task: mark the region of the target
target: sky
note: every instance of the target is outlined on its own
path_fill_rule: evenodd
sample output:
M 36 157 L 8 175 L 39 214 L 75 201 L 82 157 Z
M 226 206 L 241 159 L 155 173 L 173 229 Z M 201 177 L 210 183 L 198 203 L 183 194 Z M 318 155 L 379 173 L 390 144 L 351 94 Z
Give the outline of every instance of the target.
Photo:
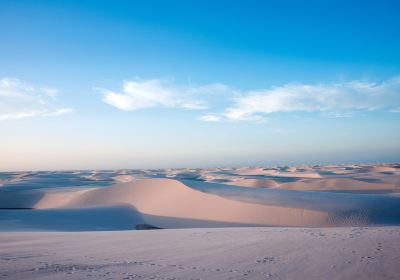
M 387 0 L 377 1 L 172 1 L 47 1 L 1 0 L 0 5 L 0 171 L 143 168 L 156 168 L 279 165 L 400 161 L 400 2 Z

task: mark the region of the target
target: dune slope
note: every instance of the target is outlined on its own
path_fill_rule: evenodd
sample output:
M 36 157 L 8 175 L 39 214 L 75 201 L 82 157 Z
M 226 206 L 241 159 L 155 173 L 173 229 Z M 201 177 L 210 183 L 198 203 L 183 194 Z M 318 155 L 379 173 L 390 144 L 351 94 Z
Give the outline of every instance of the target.
M 69 203 L 69 207 L 76 207 L 92 205 L 112 205 L 122 203 L 128 203 L 133 205 L 143 214 L 146 222 L 155 226 L 164 228 L 191 227 L 197 227 L 200 220 L 202 227 L 207 226 L 206 221 L 210 221 L 209 225 L 212 226 L 217 221 L 227 224 L 258 225 L 270 226 L 268 225 L 314 226 L 324 224 L 328 225 L 329 215 L 321 211 L 274 206 L 243 202 L 201 192 L 193 189 L 178 181 L 169 179 L 145 179 L 129 183 L 115 185 L 109 188 L 98 189 L 86 192 L 79 196 Z M 155 219 L 151 216 L 165 217 L 170 219 Z M 180 219 L 185 219 L 182 225 Z

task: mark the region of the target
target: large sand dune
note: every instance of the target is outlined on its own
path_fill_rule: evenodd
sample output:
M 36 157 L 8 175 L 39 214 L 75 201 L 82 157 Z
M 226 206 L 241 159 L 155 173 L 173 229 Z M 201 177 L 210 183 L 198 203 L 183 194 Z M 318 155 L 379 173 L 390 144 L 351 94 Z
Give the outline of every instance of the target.
M 307 189 L 323 190 L 327 188 L 343 189 L 347 184 L 354 188 L 379 190 L 383 184 L 375 184 L 349 179 L 338 178 L 327 182 L 322 179 L 306 179 L 300 178 L 295 182 L 282 184 L 273 188 L 251 188 L 192 180 L 177 180 L 162 178 L 152 178 L 148 179 L 139 179 L 126 183 L 117 183 L 108 187 L 88 188 L 49 188 L 13 191 L 7 189 L 0 192 L 0 208 L 9 208 L 8 212 L 0 212 L 0 219 L 7 228 L 14 224 L 16 231 L 32 227 L 47 230 L 66 230 L 66 226 L 60 228 L 58 223 L 54 223 L 52 218 L 47 218 L 48 224 L 28 222 L 46 214 L 55 215 L 59 213 L 59 220 L 66 219 L 68 211 L 73 211 L 75 216 L 82 210 L 82 217 L 93 211 L 106 211 L 112 207 L 131 205 L 140 218 L 135 222 L 162 228 L 241 226 L 340 226 L 400 224 L 400 197 L 396 194 L 368 194 L 307 191 Z M 110 220 L 110 225 L 103 227 L 110 230 L 114 224 L 115 229 L 126 228 L 125 224 L 118 225 Z M 131 215 L 132 208 L 123 209 L 125 217 Z M 36 210 L 17 210 L 16 208 L 31 208 Z M 39 209 L 53 209 L 48 212 L 40 212 Z M 20 224 L 11 221 L 20 219 Z M 75 226 L 70 230 L 81 230 Z M 257 179 L 243 179 L 244 182 Z M 24 221 L 31 226 L 24 227 Z M 135 228 L 134 222 L 129 228 Z M 54 211 L 62 208 L 61 212 Z M 241 182 L 236 180 L 235 185 Z
M 306 226 L 329 225 L 329 214 L 320 211 L 272 206 L 237 201 L 191 189 L 179 181 L 167 179 L 144 179 L 133 182 L 118 184 L 108 187 L 69 193 L 66 199 L 64 195 L 57 192 L 48 194 L 50 191 L 42 190 L 42 197 L 33 204 L 29 201 L 29 205 L 21 205 L 21 196 L 27 196 L 24 192 L 14 193 L 15 199 L 8 196 L 6 202 L 9 208 L 17 208 L 10 205 L 10 201 L 17 201 L 20 208 L 31 206 L 36 209 L 53 208 L 85 208 L 89 206 L 97 206 L 129 204 L 133 206 L 144 215 L 145 222 L 157 227 L 168 228 L 193 227 L 206 227 L 220 225 L 226 226 L 241 225 L 253 226 L 258 225 L 279 225 Z M 14 212 L 14 215 L 24 217 L 26 213 L 20 210 L 9 210 Z M 0 219 L 7 219 L 7 215 L 0 215 Z

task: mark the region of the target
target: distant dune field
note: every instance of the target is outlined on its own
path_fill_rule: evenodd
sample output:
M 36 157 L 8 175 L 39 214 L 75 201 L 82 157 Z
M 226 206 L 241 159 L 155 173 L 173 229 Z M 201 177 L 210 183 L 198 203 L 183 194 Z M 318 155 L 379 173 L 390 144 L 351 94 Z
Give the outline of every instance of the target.
M 145 224 L 152 227 L 165 228 L 252 226 L 299 226 L 303 227 L 396 225 L 400 223 L 400 167 L 396 164 L 383 164 L 379 165 L 343 165 L 253 168 L 145 170 L 136 170 L 68 172 L 34 172 L 3 174 L 0 189 L 0 230 L 60 230 L 68 230 L 67 223 L 63 223 L 62 219 L 86 219 L 82 226 L 82 230 L 106 230 L 134 229 L 139 225 Z M 120 224 L 114 219 L 103 219 L 99 222 L 89 218 L 91 212 L 110 217 L 115 210 L 119 216 L 136 217 L 128 222 L 122 219 Z M 71 223 L 71 231 L 81 230 L 78 222 Z

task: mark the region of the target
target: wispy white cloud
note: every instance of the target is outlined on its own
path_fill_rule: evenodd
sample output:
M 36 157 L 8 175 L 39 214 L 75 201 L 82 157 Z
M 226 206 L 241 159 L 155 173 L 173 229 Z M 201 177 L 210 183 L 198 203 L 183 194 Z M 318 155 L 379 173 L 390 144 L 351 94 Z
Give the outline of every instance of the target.
M 123 82 L 121 91 L 116 91 L 100 88 L 93 88 L 103 93 L 103 101 L 121 110 L 130 111 L 156 107 L 188 109 L 189 110 L 207 110 L 207 113 L 198 117 L 199 120 L 208 122 L 231 121 L 243 121 L 264 122 L 269 115 L 276 113 L 309 112 L 316 112 L 325 117 L 332 118 L 339 118 L 350 117 L 357 112 L 363 111 L 386 110 L 392 112 L 398 112 L 400 107 L 400 76 L 377 83 L 361 80 L 357 80 L 346 82 L 311 84 L 291 83 L 266 89 L 241 91 L 220 83 L 201 86 L 185 85 L 177 85 L 171 80 L 143 80 L 137 79 Z M 211 108 L 226 108 L 214 113 Z
M 148 108 L 156 107 L 175 108 L 179 108 L 191 110 L 200 110 L 207 109 L 206 95 L 217 92 L 222 92 L 227 90 L 226 86 L 221 84 L 213 84 L 202 86 L 188 86 L 176 85 L 170 80 L 160 80 L 156 79 L 150 80 L 143 80 L 138 79 L 130 81 L 124 81 L 122 87 L 122 91 L 118 92 L 103 88 L 95 87 L 92 89 L 99 91 L 103 94 L 103 100 L 104 102 L 124 111 L 131 111 Z
M 354 81 L 341 83 L 323 84 L 288 84 L 281 86 L 261 90 L 242 92 L 240 97 L 233 99 L 233 105 L 220 113 L 211 113 L 200 117 L 200 120 L 207 121 L 241 121 L 245 120 L 256 121 L 260 121 L 268 115 L 273 113 L 284 112 L 319 112 L 327 116 L 334 117 L 346 117 L 351 116 L 352 112 L 359 111 L 372 111 L 381 109 L 396 112 L 400 105 L 400 77 L 395 77 L 379 83 L 374 83 L 366 81 Z
M 59 108 L 56 104 L 56 99 L 58 90 L 56 89 L 45 87 L 36 87 L 18 79 L 12 78 L 2 78 L 0 81 L 0 120 L 25 118 L 39 116 L 56 116 L 71 112 L 72 108 Z
M 43 114 L 43 116 L 58 116 L 69 113 L 73 112 L 73 109 L 71 108 L 59 108 L 61 109 L 56 109 L 52 111 L 49 111 Z
M 211 122 L 217 122 L 222 120 L 221 116 L 220 116 L 216 114 L 209 114 L 201 116 L 198 119 L 202 121 Z

